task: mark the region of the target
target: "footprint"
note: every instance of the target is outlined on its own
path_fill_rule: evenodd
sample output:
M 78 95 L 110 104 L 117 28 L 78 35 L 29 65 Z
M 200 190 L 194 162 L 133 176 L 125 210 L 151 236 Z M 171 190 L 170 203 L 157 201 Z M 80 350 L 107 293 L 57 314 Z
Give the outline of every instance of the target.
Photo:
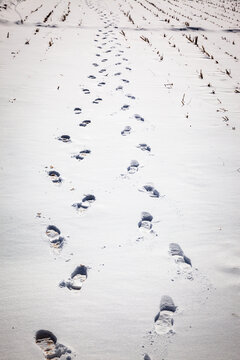
M 119 63 L 115 63 L 116 66 L 121 65 L 121 62 L 117 62 Z
M 140 191 L 148 192 L 147 193 L 151 196 L 149 197 L 159 198 L 160 194 L 159 193 L 153 186 L 149 185 L 144 185 L 142 189 Z
M 96 67 L 100 65 L 96 63 L 92 63 L 92 65 Z
M 128 166 L 127 170 L 129 174 L 133 174 L 137 172 L 138 170 L 139 164 L 137 160 L 132 160 L 130 164 L 130 166 Z
M 130 67 L 126 67 L 127 70 L 131 71 L 132 69 Z
M 61 232 L 60 231 L 57 227 L 53 225 L 49 225 L 46 230 L 46 234 L 50 242 L 51 247 L 58 250 L 62 249 L 62 248 L 64 244 L 65 240 L 61 235 L 60 237 Z
M 126 126 L 121 132 L 121 135 L 125 136 L 130 134 L 131 132 L 131 127 L 130 126 Z
M 81 108 L 78 107 L 74 108 L 75 115 L 76 114 L 81 114 L 82 111 Z
M 101 82 L 97 85 L 100 87 L 105 85 L 107 83 L 103 82 Z
M 92 122 L 90 121 L 92 120 L 83 120 L 82 123 L 79 124 L 79 126 L 85 127 Z
M 44 355 L 45 359 L 54 359 L 71 360 L 72 358 L 72 351 L 65 346 L 57 342 L 57 337 L 51 332 L 47 330 L 40 330 L 36 332 L 35 337 L 36 344 L 40 347 Z
M 122 58 L 123 61 L 128 61 L 128 59 L 126 58 Z
M 66 287 L 70 290 L 79 290 L 82 288 L 83 284 L 83 283 L 87 278 L 88 275 L 87 274 L 88 270 L 86 266 L 84 265 L 79 265 L 81 266 L 77 266 L 73 273 L 71 274 L 70 278 L 66 281 L 62 281 L 59 285 L 62 289 L 62 287 Z
M 78 160 L 83 160 L 87 155 L 91 153 L 91 151 L 89 150 L 84 150 L 80 151 L 78 154 L 71 156 Z
M 59 137 L 58 136 L 58 140 L 64 142 L 71 142 L 71 139 L 69 135 L 63 135 Z
M 129 83 L 129 80 L 125 79 L 122 79 L 123 82 L 128 83 Z
M 136 114 L 134 115 L 135 119 L 139 120 L 137 121 L 142 121 L 143 123 L 144 120 L 145 119 L 138 114 Z
M 142 150 L 142 151 L 146 151 L 151 152 L 151 150 L 150 146 L 149 146 L 146 144 L 144 143 L 142 143 L 140 144 L 136 147 Z
M 105 62 L 109 60 L 105 58 L 101 60 L 101 62 Z
M 114 76 L 118 76 L 122 74 L 119 72 L 118 72 L 114 74 Z
M 135 99 L 135 96 L 128 94 L 125 96 L 133 100 Z
M 143 360 L 151 360 L 151 359 L 148 354 L 144 354 L 144 356 Z
M 153 219 L 153 217 L 150 213 L 146 212 L 142 212 L 141 215 L 141 220 L 138 224 L 138 227 L 143 229 L 150 230 L 152 229 L 152 223 L 151 223 Z
M 85 93 L 83 94 L 90 94 L 90 93 L 89 89 L 84 88 L 82 91 Z
M 97 78 L 93 75 L 89 75 L 88 78 L 91 79 L 95 79 Z
M 173 257 L 176 263 L 179 267 L 179 271 L 178 272 L 179 274 L 181 270 L 184 273 L 189 280 L 193 280 L 193 275 L 191 271 L 192 264 L 190 259 L 186 256 L 185 256 L 183 251 L 180 246 L 176 243 L 170 243 L 169 248 L 169 252 Z
M 109 50 L 105 51 L 105 53 L 110 53 L 111 51 L 112 50 Z
M 95 104 L 99 104 L 100 101 L 102 101 L 102 98 L 97 98 L 92 102 Z
M 129 109 L 130 105 L 124 105 L 121 107 L 121 111 L 122 109 L 124 111 Z
M 116 89 L 116 91 L 121 90 L 123 90 L 123 87 L 122 86 L 118 86 Z
M 161 299 L 160 307 L 160 311 L 156 316 L 154 320 L 155 322 L 155 329 L 156 333 L 160 335 L 169 334 L 173 334 L 174 332 L 172 328 L 174 323 L 173 319 L 173 315 L 175 312 L 177 308 L 174 303 L 171 297 L 166 295 L 163 295 Z
M 77 211 L 81 212 L 87 209 L 91 206 L 91 204 L 95 202 L 96 200 L 95 196 L 91 194 L 89 194 L 83 197 L 82 202 L 78 203 L 74 203 L 72 206 L 76 208 Z
M 102 49 L 102 47 L 101 46 L 97 46 L 97 48 Z
M 106 72 L 106 69 L 102 69 L 98 72 L 101 73 Z
M 52 170 L 48 172 L 48 174 L 51 179 L 53 183 L 60 183 L 62 182 L 62 178 L 60 177 L 60 173 L 56 171 Z

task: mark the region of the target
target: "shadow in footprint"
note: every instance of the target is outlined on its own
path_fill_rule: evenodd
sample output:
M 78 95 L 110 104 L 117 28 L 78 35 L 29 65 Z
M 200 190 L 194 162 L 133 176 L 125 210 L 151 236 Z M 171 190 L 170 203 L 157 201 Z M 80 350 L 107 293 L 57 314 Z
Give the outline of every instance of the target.
M 144 143 L 142 143 L 140 144 L 136 147 L 142 150 L 142 151 L 146 151 L 151 152 L 151 150 L 150 146 L 149 146 L 146 144 Z
M 89 150 L 84 150 L 80 151 L 78 154 L 71 156 L 74 158 L 78 160 L 83 160 L 87 155 L 91 153 L 91 151 Z
M 58 140 L 66 143 L 69 142 L 71 142 L 71 139 L 69 135 L 63 135 L 59 137 L 58 136 Z
M 82 212 L 88 209 L 91 205 L 91 204 L 95 202 L 96 200 L 95 196 L 91 194 L 88 194 L 87 196 L 86 194 L 82 200 L 82 202 L 78 203 L 74 203 L 72 206 L 76 208 L 77 211 Z
M 131 132 L 131 127 L 130 126 L 126 126 L 121 132 L 121 135 L 124 136 L 129 135 Z
M 78 125 L 84 127 L 85 127 L 92 122 L 90 121 L 92 120 L 84 120 Z
M 130 105 L 124 105 L 121 107 L 121 111 L 122 109 L 124 111 L 129 109 L 130 107 Z
M 81 108 L 77 107 L 75 108 L 74 109 L 74 113 L 77 114 L 81 114 L 82 110 Z
M 96 76 L 92 75 L 89 75 L 88 78 L 91 79 L 96 79 Z
M 90 94 L 90 93 L 89 89 L 84 88 L 82 91 L 85 93 L 83 94 Z
M 35 341 L 42 351 L 44 355 L 45 359 L 54 359 L 71 360 L 72 358 L 70 354 L 72 354 L 71 350 L 65 346 L 57 342 L 57 337 L 51 332 L 47 330 L 40 330 L 36 332 L 35 337 Z
M 61 235 L 60 237 L 61 232 L 60 231 L 57 227 L 53 225 L 49 225 L 46 230 L 46 234 L 50 243 L 51 247 L 57 250 L 61 250 L 63 247 L 65 240 Z
M 173 319 L 173 314 L 175 313 L 177 308 L 174 303 L 171 297 L 169 296 L 165 295 L 161 297 L 160 307 L 160 311 L 156 316 L 154 320 L 155 324 L 155 332 L 160 335 L 169 334 L 173 334 L 174 332 L 172 327 L 174 322 Z
M 127 170 L 129 174 L 133 174 L 137 172 L 139 167 L 139 164 L 137 160 L 132 160 L 130 164 L 130 166 L 128 166 Z
M 139 223 L 138 222 L 138 227 L 143 229 L 150 230 L 152 229 L 152 223 L 151 223 L 153 219 L 153 217 L 150 213 L 146 212 L 142 212 L 141 217 L 141 219 Z
M 170 243 L 169 246 L 169 253 L 171 254 L 179 268 L 178 273 L 183 272 L 189 280 L 193 280 L 193 276 L 191 271 L 192 265 L 190 258 L 186 257 L 181 247 L 176 243 Z
M 88 270 L 86 266 L 84 265 L 79 265 L 81 266 L 77 266 L 75 270 L 73 272 L 70 277 L 67 281 L 62 281 L 59 285 L 61 288 L 66 287 L 70 290 L 81 290 L 83 283 L 87 278 L 88 274 Z
M 155 198 L 159 198 L 160 196 L 159 192 L 151 185 L 144 185 L 142 189 L 141 189 L 138 191 L 145 192 L 151 197 Z
M 105 85 L 107 83 L 103 82 L 101 82 L 97 85 L 100 87 Z
M 104 99 L 100 98 L 97 98 L 91 103 L 98 104 Z
M 48 172 L 48 174 L 51 179 L 53 183 L 60 183 L 62 182 L 62 178 L 60 177 L 60 173 L 56 171 L 52 170 Z

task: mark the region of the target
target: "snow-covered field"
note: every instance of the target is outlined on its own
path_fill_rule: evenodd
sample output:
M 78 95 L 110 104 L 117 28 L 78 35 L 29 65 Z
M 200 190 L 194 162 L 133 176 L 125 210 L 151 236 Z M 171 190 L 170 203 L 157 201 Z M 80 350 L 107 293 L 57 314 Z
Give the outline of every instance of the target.
M 240 249 L 239 245 L 240 231 L 240 78 L 240 3 L 236 0 L 60 0 L 0 0 L 0 127 L 2 136 L 0 145 L 1 197 L 1 249 L 0 330 L 1 360 L 75 359 L 94 360 L 238 360 L 240 351 L 239 339 L 240 329 Z

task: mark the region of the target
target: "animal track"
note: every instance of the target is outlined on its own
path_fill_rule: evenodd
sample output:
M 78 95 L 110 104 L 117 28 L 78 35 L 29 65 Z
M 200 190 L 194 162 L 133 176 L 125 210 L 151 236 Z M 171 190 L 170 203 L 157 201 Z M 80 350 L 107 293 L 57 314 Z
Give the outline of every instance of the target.
M 142 212 L 141 216 L 141 220 L 138 224 L 138 227 L 141 228 L 148 230 L 151 230 L 152 228 L 152 223 L 151 223 L 153 219 L 153 217 L 150 213 L 146 212 Z
M 163 295 L 161 299 L 160 307 L 160 311 L 156 316 L 154 322 L 155 320 L 155 330 L 157 334 L 161 335 L 170 333 L 174 333 L 173 329 L 172 329 L 174 321 L 173 320 L 173 315 L 175 312 L 177 308 L 174 303 L 171 297 L 166 295 Z
M 78 203 L 74 203 L 72 206 L 76 208 L 77 211 L 81 211 L 80 212 L 85 210 L 89 208 L 93 202 L 97 201 L 96 200 L 95 196 L 91 194 L 89 194 L 83 197 L 82 202 Z
M 91 151 L 89 150 L 84 150 L 80 151 L 78 154 L 71 156 L 78 160 L 83 160 L 87 155 L 91 153 Z
M 92 120 L 83 120 L 82 123 L 79 124 L 79 126 L 85 127 L 92 122 L 90 121 Z
M 71 274 L 70 278 L 66 281 L 62 281 L 59 285 L 62 289 L 62 287 L 66 287 L 70 290 L 79 290 L 82 288 L 83 284 L 83 283 L 87 278 L 87 267 L 83 265 L 79 265 L 81 266 L 77 266 L 73 273 Z
M 139 165 L 138 161 L 134 160 L 132 160 L 130 164 L 130 166 L 128 166 L 127 170 L 129 174 L 133 174 L 137 172 L 138 170 Z
M 143 188 L 144 189 L 139 191 L 143 191 L 146 192 L 151 196 L 149 197 L 159 198 L 160 194 L 159 193 L 153 186 L 149 185 L 144 185 Z
M 78 107 L 74 108 L 75 115 L 76 114 L 81 114 L 82 111 L 81 108 Z
M 71 142 L 71 139 L 69 135 L 63 135 L 59 137 L 58 136 L 58 140 L 64 142 Z
M 60 177 L 60 173 L 56 171 L 52 170 L 48 172 L 48 174 L 50 177 L 53 183 L 60 183 L 62 182 L 62 178 Z
M 36 344 L 40 347 L 44 355 L 45 359 L 54 359 L 71 360 L 72 358 L 71 353 L 72 355 L 72 351 L 65 346 L 57 342 L 57 337 L 51 332 L 47 330 L 40 330 L 36 332 L 35 336 L 35 340 Z
M 142 121 L 143 123 L 144 120 L 145 119 L 138 114 L 136 114 L 134 115 L 135 119 L 139 120 L 137 121 Z
M 49 225 L 46 230 L 46 235 L 47 235 L 50 242 L 51 247 L 58 250 L 62 249 L 62 248 L 64 244 L 65 239 L 61 236 L 60 237 L 61 232 L 60 231 L 57 227 L 53 225 Z
M 129 109 L 130 105 L 124 105 L 121 107 L 121 111 L 122 109 L 124 111 Z
M 146 151 L 151 152 L 151 148 L 146 144 L 144 143 L 142 143 L 140 144 L 136 147 L 142 150 L 142 151 Z
M 124 129 L 124 130 L 121 131 L 121 135 L 125 136 L 130 134 L 131 132 L 131 127 L 130 126 L 126 126 Z

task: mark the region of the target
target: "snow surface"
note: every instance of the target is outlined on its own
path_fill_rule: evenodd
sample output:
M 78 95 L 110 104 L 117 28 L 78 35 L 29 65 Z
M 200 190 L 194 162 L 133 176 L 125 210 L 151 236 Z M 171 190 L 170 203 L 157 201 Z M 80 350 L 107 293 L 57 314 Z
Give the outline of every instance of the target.
M 101 0 L 52 1 L 34 0 L 16 1 L 0 0 L 0 13 L 1 153 L 0 160 L 1 182 L 1 275 L 0 339 L 2 360 L 39 360 L 45 357 L 35 341 L 35 333 L 42 328 L 51 331 L 60 342 L 72 350 L 74 359 L 97 360 L 137 360 L 149 356 L 151 360 L 239 360 L 240 309 L 239 305 L 240 281 L 239 244 L 240 226 L 239 209 L 240 193 L 239 120 L 240 106 L 239 59 L 240 3 L 235 0 Z M 75 269 L 82 264 L 88 268 L 80 291 L 60 287 L 59 283 L 70 278 Z M 160 310 L 160 302 L 163 295 L 171 298 L 177 308 L 163 324 L 158 318 L 160 330 L 156 332 L 154 319 Z M 62 249 L 54 247 L 46 231 L 49 225 L 57 226 L 64 240 Z M 96 201 L 86 203 L 86 209 L 72 207 L 89 194 L 95 195 Z M 47 173 L 52 170 L 59 172 L 63 182 L 54 183 Z M 159 191 L 159 198 L 144 190 L 146 184 Z M 174 254 L 168 250 L 171 243 L 180 245 L 179 254 Z M 73 157 L 83 150 L 90 150 L 81 161 Z M 142 212 L 148 212 L 153 217 L 152 221 L 145 221 Z M 147 144 L 152 151 L 141 151 L 138 144 Z M 72 141 L 64 142 L 57 139 L 63 135 L 69 135 Z M 183 254 L 191 260 L 192 267 L 184 261 Z M 78 126 L 85 120 L 92 120 L 87 126 Z M 120 134 L 127 126 L 132 127 L 127 134 Z

